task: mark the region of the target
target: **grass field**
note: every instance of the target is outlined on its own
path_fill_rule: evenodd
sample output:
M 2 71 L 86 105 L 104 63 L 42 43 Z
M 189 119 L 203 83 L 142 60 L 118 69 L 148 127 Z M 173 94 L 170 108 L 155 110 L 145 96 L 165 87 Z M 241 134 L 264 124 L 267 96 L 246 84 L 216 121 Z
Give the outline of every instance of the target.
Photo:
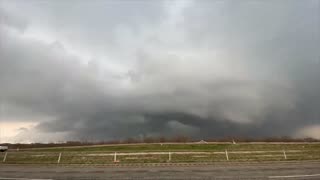
M 248 161 L 281 161 L 304 160 L 320 160 L 320 143 L 242 143 L 238 144 L 224 143 L 218 144 L 151 144 L 117 145 L 92 146 L 78 147 L 66 147 L 46 148 L 24 149 L 18 151 L 14 150 L 10 150 L 5 159 L 5 153 L 0 153 L 0 163 L 17 164 L 90 164 L 114 164 L 115 159 L 119 164 L 134 163 L 177 163 L 200 162 L 210 162 L 233 161 L 239 162 Z

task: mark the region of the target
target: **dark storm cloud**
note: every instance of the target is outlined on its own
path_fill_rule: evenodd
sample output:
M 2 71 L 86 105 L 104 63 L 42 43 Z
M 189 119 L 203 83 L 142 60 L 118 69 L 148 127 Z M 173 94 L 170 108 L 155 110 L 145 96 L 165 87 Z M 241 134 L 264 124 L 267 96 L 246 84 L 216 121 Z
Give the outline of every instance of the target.
M 184 135 L 199 138 L 207 138 L 233 136 L 261 137 L 268 136 L 295 136 L 307 127 L 315 127 L 320 124 L 320 106 L 319 1 L 296 1 L 160 1 L 122 1 L 118 2 L 110 1 L 76 2 L 33 1 L 26 3 L 19 1 L 1 1 L 1 9 L 0 35 L 1 39 L 0 53 L 1 63 L 0 70 L 1 100 L 5 107 L 4 116 L 13 121 L 28 121 L 39 123 L 31 130 L 25 130 L 17 136 L 22 142 L 24 137 L 36 141 L 69 140 L 106 140 L 132 137 Z M 44 138 L 33 138 L 40 135 Z

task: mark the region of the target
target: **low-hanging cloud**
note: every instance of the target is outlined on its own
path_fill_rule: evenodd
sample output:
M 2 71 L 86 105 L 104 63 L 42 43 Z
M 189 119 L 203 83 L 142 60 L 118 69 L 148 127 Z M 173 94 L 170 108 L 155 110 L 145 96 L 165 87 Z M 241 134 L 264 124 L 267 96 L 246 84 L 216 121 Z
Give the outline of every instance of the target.
M 260 137 L 273 136 L 300 136 L 309 135 L 317 137 L 307 130 L 320 125 L 320 50 L 320 9 L 319 1 L 240 1 L 158 1 L 121 2 L 107 1 L 77 2 L 33 1 L 26 3 L 19 1 L 2 1 L 0 5 L 0 62 L 0 90 L 3 122 L 32 122 L 36 124 L 33 128 L 23 130 L 15 137 L 14 141 L 101 140 L 118 139 L 132 137 L 185 135 L 196 138 L 208 138 L 232 136 Z

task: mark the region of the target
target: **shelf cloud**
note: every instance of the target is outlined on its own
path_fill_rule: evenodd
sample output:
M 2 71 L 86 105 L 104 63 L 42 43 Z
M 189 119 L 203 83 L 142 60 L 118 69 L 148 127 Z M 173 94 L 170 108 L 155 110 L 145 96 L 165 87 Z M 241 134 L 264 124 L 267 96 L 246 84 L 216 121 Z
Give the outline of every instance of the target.
M 320 127 L 320 4 L 318 0 L 302 1 L 298 0 L 242 1 L 216 1 L 212 0 L 194 1 L 189 0 L 147 1 L 33 1 L 13 1 L 0 1 L 0 87 L 2 129 L 8 124 L 34 124 L 27 127 L 17 127 L 17 133 L 7 140 L 14 142 L 42 142 L 76 140 L 110 140 L 114 139 L 184 135 L 194 138 L 211 138 L 237 136 L 246 137 L 268 137 L 272 136 L 307 137 L 319 138 L 320 134 L 315 129 Z

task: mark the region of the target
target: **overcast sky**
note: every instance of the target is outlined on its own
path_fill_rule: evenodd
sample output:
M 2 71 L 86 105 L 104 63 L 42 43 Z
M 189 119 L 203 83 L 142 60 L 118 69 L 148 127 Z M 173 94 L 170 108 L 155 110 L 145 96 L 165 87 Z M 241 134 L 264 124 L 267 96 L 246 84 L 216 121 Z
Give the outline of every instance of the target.
M 70 140 L 111 140 L 116 139 L 183 135 L 199 139 L 236 136 L 247 137 L 261 137 L 280 136 L 320 138 L 320 0 L 240 0 L 117 0 L 69 1 L 39 0 L 0 0 L 0 58 L 1 142 L 50 142 Z

